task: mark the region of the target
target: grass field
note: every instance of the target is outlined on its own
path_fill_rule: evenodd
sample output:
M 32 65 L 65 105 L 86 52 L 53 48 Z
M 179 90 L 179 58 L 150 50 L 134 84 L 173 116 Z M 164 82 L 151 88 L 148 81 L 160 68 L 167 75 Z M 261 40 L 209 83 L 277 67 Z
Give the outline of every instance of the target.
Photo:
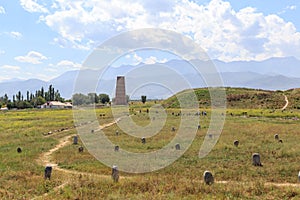
M 56 151 L 51 156 L 53 163 L 57 163 L 60 170 L 53 169 L 51 180 L 44 180 L 44 166 L 40 165 L 38 160 L 42 154 L 54 148 L 62 138 L 76 134 L 73 122 L 73 114 L 71 110 L 31 110 L 0 112 L 0 199 L 143 199 L 300 199 L 300 186 L 297 175 L 300 169 L 299 159 L 300 155 L 299 145 L 300 137 L 299 111 L 291 107 L 283 112 L 279 109 L 228 108 L 225 125 L 218 143 L 206 157 L 199 159 L 198 153 L 207 131 L 210 120 L 210 110 L 206 109 L 208 116 L 200 116 L 199 121 L 201 125 L 191 146 L 180 158 L 169 166 L 161 170 L 142 174 L 129 174 L 120 172 L 121 177 L 119 183 L 114 183 L 110 177 L 111 169 L 97 161 L 85 148 L 83 153 L 78 153 L 78 147 L 82 145 L 81 141 L 76 145 L 72 144 L 72 137 L 68 137 L 69 143 Z M 180 116 L 172 115 L 181 111 L 175 108 L 168 108 L 167 113 L 167 121 L 159 134 L 147 139 L 146 144 L 142 144 L 139 139 L 127 135 L 114 124 L 104 129 L 106 136 L 114 143 L 119 145 L 123 149 L 134 152 L 147 152 L 160 149 L 170 141 L 176 133 L 171 131 L 172 127 L 178 127 Z M 131 104 L 131 112 L 133 121 L 142 126 L 149 124 L 150 120 L 146 110 L 154 102 L 149 102 L 145 104 L 135 103 Z M 114 121 L 109 108 L 96 109 L 100 124 L 104 124 Z M 202 175 L 205 170 L 209 170 L 213 173 L 216 182 L 211 186 L 203 184 Z M 252 165 L 251 155 L 256 152 L 260 153 L 263 167 L 256 167 Z M 280 143 L 274 139 L 274 134 L 278 134 L 284 143 Z M 239 140 L 240 144 L 237 148 L 233 144 L 233 140 Z M 17 153 L 17 147 L 22 147 L 22 153 Z M 120 132 L 119 137 L 115 135 L 116 130 Z M 100 113 L 105 113 L 104 117 L 99 117 Z M 52 135 L 45 134 L 52 130 Z

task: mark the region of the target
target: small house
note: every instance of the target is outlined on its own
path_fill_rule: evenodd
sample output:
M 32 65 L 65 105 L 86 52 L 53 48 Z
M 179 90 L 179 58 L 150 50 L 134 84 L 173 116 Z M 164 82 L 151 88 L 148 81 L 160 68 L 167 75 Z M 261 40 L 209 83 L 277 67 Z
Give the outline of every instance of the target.
M 56 109 L 72 108 L 73 107 L 71 103 L 67 102 L 68 103 L 63 103 L 59 101 L 50 101 L 48 102 L 44 103 L 46 104 L 41 105 L 41 108 Z

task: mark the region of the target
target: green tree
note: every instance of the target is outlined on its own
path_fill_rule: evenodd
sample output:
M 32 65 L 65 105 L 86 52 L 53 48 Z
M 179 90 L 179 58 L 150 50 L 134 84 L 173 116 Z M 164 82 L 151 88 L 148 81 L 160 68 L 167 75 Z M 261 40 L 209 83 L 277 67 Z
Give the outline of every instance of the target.
M 31 92 L 30 95 L 30 102 L 33 100 L 34 96 Z
M 38 96 L 36 99 L 36 105 L 41 105 L 45 103 L 46 103 L 46 101 L 42 96 Z
M 41 95 L 44 99 L 44 88 L 42 86 L 41 91 Z
M 54 89 L 52 85 L 53 84 L 49 85 L 48 94 L 48 100 L 46 101 L 54 101 L 55 99 L 55 94 Z
M 20 101 L 16 103 L 16 108 L 21 109 L 32 108 L 33 107 L 29 102 L 25 101 Z
M 16 94 L 16 98 L 17 102 L 20 102 L 21 100 L 21 92 L 20 91 Z
M 109 95 L 105 94 L 99 94 L 99 100 L 102 104 L 109 103 L 110 102 L 110 98 Z
M 5 106 L 7 103 L 8 103 L 9 99 L 7 94 L 6 94 L 2 97 L 2 101 Z
M 45 92 L 45 97 L 44 97 L 46 101 L 50 101 L 49 93 L 47 92 Z
M 4 104 L 5 106 L 4 97 L 0 97 L 0 109 Z
M 14 108 L 14 103 L 10 101 L 7 103 L 7 108 L 10 109 Z
M 80 105 L 87 104 L 88 100 L 88 97 L 86 95 L 79 93 L 77 93 L 73 95 L 72 98 L 73 105 Z
M 57 101 L 62 101 L 63 103 L 64 100 L 61 96 L 58 90 L 57 89 L 54 95 L 54 100 Z
M 145 104 L 146 100 L 147 97 L 144 95 L 142 95 L 141 98 L 142 103 Z
M 99 98 L 97 94 L 95 93 L 88 93 L 89 104 L 90 103 L 99 103 Z
M 51 101 L 54 101 L 55 99 L 55 92 L 54 88 L 52 88 L 51 95 Z
M 29 102 L 30 100 L 29 91 L 27 91 L 26 96 L 26 101 Z

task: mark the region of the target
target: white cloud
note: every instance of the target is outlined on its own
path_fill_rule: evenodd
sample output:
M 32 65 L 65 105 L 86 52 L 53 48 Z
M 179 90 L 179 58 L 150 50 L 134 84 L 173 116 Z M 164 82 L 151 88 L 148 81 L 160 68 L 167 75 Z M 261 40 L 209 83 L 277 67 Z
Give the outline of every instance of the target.
M 59 67 L 74 68 L 80 68 L 81 66 L 81 64 L 72 62 L 72 61 L 67 60 L 63 60 L 59 62 L 59 64 L 58 62 L 56 66 Z
M 59 38 L 54 38 L 52 44 L 57 44 L 59 47 L 64 48 L 72 48 L 84 50 L 90 50 L 91 46 L 94 42 L 90 40 L 84 43 L 86 44 L 83 45 L 79 43 L 70 43 L 68 40 L 61 37 Z
M 295 5 L 292 5 L 285 7 L 290 10 L 296 10 L 297 8 L 297 6 Z
M 0 49 L 0 55 L 5 54 L 5 51 Z
M 135 62 L 133 63 L 138 64 L 143 62 L 143 58 L 139 56 L 135 53 L 134 52 L 133 58 Z
M 177 5 L 173 15 L 174 19 L 169 22 L 165 22 L 165 26 L 182 33 L 188 33 L 193 36 L 194 40 L 205 50 L 206 50 L 211 57 L 220 59 L 225 61 L 240 60 L 260 60 L 270 58 L 268 57 L 294 55 L 299 57 L 300 49 L 300 33 L 296 31 L 294 25 L 285 21 L 277 15 L 268 15 L 266 16 L 262 13 L 257 12 L 255 8 L 248 7 L 237 11 L 233 10 L 229 2 L 218 0 L 213 0 L 206 6 L 198 5 L 190 2 L 184 5 Z M 293 46 L 294 52 L 284 50 L 283 46 Z
M 11 31 L 10 34 L 10 36 L 16 39 L 21 39 L 22 38 L 22 34 L 19 32 L 15 31 Z
M 21 68 L 18 66 L 8 65 L 4 65 L 0 67 L 2 68 L 0 69 L 5 69 L 15 71 L 19 71 Z
M 130 64 L 137 64 L 142 63 L 149 64 L 160 63 L 164 63 L 168 61 L 166 58 L 161 60 L 160 60 L 156 57 L 155 56 L 151 56 L 144 58 L 143 58 L 135 53 L 134 53 L 132 57 L 133 60 L 134 61 Z M 129 54 L 125 56 L 125 58 L 130 59 L 131 57 Z
M 2 6 L 0 6 L 0 14 L 5 14 L 6 13 L 4 7 Z
M 35 51 L 31 51 L 26 54 L 28 55 L 23 56 L 19 56 L 15 57 L 15 61 L 16 60 L 20 62 L 22 62 L 34 64 L 39 64 L 43 63 L 40 61 L 48 59 L 47 57 L 40 53 Z
M 141 63 L 150 64 L 160 63 L 164 63 L 168 61 L 169 60 L 165 58 L 163 59 L 159 59 L 155 56 L 151 56 L 144 58 L 140 56 L 136 53 L 136 52 L 132 54 L 128 54 L 124 57 L 128 60 L 126 61 L 122 60 L 122 64 L 126 63 L 132 65 L 136 65 Z
M 37 0 L 20 0 L 20 4 L 23 8 L 24 9 L 29 12 L 34 13 L 32 12 L 44 13 L 48 13 L 49 11 L 44 6 L 37 3 Z
M 6 35 L 13 38 L 18 40 L 22 38 L 23 37 L 22 33 L 16 31 L 12 31 L 10 32 L 6 32 L 0 33 L 1 36 L 1 34 Z
M 146 57 L 148 58 L 144 59 L 144 63 L 147 64 L 163 63 L 167 62 L 169 60 L 165 59 L 160 60 L 156 58 L 158 57 L 153 56 L 149 56 L 151 57 Z
M 283 14 L 289 11 L 293 11 L 297 9 L 297 6 L 295 5 L 288 5 L 290 6 L 286 6 L 282 11 L 278 12 L 278 16 L 279 15 Z
M 119 31 L 126 30 L 133 26 L 147 26 L 146 17 L 142 17 L 146 12 L 140 3 L 132 1 L 122 1 L 116 0 L 110 1 L 106 0 L 102 1 L 98 1 L 94 0 L 90 1 L 56 1 L 54 8 L 56 8 L 55 12 L 40 18 L 40 20 L 45 22 L 50 27 L 56 31 L 65 39 L 74 44 L 74 47 L 78 46 L 82 48 L 82 44 L 91 43 L 94 41 L 98 42 L 108 38 L 113 34 L 115 34 Z
M 52 4 L 51 13 L 41 16 L 39 19 L 59 34 L 61 38 L 56 41 L 62 46 L 70 46 L 74 48 L 86 49 L 90 48 L 95 44 L 105 40 L 121 31 L 133 30 L 141 28 L 152 27 L 162 28 L 172 30 L 186 35 L 193 39 L 213 58 L 217 58 L 225 61 L 236 60 L 261 60 L 276 56 L 294 56 L 300 58 L 300 34 L 292 23 L 284 21 L 279 15 L 266 15 L 257 11 L 255 8 L 249 7 L 238 10 L 234 10 L 229 2 L 222 0 L 211 0 L 207 5 L 200 5 L 192 1 L 186 0 L 179 0 L 175 1 L 165 0 L 161 0 L 158 5 L 149 0 L 144 1 L 140 0 L 135 1 L 131 0 L 126 1 L 120 0 L 104 0 L 100 1 L 96 0 L 85 1 L 77 0 L 57 0 Z M 296 6 L 289 6 L 288 9 L 292 10 L 296 9 Z

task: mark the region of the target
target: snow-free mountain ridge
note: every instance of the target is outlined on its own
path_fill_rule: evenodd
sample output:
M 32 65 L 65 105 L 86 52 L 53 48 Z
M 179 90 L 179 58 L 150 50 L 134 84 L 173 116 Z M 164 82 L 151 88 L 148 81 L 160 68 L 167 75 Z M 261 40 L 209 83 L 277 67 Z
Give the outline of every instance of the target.
M 118 67 L 108 67 L 100 78 L 100 70 L 80 70 L 68 71 L 49 81 L 45 81 L 37 79 L 22 80 L 16 79 L 3 82 L 0 82 L 0 97 L 7 93 L 10 97 L 20 91 L 24 94 L 28 91 L 34 92 L 44 86 L 46 90 L 51 83 L 55 89 L 59 90 L 62 96 L 67 99 L 71 98 L 76 84 L 80 86 L 76 92 L 89 93 L 87 92 L 107 93 L 112 97 L 114 96 L 115 80 L 117 75 L 125 75 L 127 87 L 136 83 L 142 83 L 146 80 L 153 80 L 152 83 L 160 83 L 167 80 L 170 85 L 174 88 L 182 89 L 177 79 L 169 75 L 168 70 L 155 71 L 151 72 L 151 70 L 143 71 L 143 62 L 135 66 L 129 65 L 125 65 Z M 244 61 L 224 62 L 217 60 L 212 60 L 224 83 L 224 86 L 237 87 L 242 87 L 273 90 L 286 90 L 292 88 L 300 88 L 300 61 L 293 57 L 286 57 L 284 58 L 272 58 L 262 61 Z M 172 73 L 174 72 L 189 82 L 190 86 L 194 88 L 207 86 L 203 78 L 199 77 L 196 70 L 186 61 L 178 60 L 171 60 L 165 63 L 157 63 L 152 66 L 172 69 Z M 140 95 L 147 95 L 148 98 L 165 98 L 179 91 L 170 91 L 166 88 L 156 86 L 152 88 L 149 84 L 147 87 L 143 87 L 129 90 L 136 92 L 133 94 L 128 94 L 133 98 L 140 98 Z M 201 66 L 210 66 L 207 61 L 203 61 L 197 60 L 196 63 Z M 205 78 L 213 75 L 209 74 L 201 74 Z M 79 72 L 81 78 L 77 78 Z

